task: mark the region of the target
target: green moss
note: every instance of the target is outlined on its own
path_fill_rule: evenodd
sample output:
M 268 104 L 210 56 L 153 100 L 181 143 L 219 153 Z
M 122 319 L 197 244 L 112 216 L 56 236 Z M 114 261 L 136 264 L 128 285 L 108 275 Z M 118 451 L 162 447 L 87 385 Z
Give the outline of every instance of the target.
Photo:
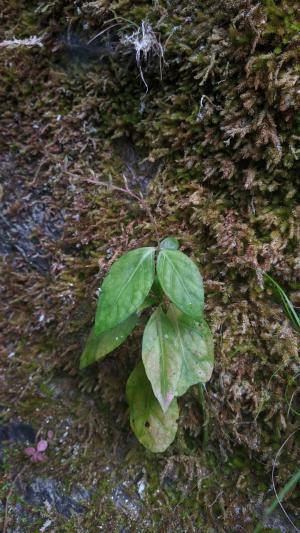
M 195 0 L 183 6 L 182 2 L 123 2 L 86 2 L 79 13 L 72 2 L 44 1 L 37 5 L 11 1 L 3 15 L 3 29 L 17 37 L 47 34 L 44 50 L 1 50 L 3 106 L 3 153 L 14 160 L 4 184 L 4 200 L 11 204 L 13 192 L 21 201 L 23 213 L 30 211 L 32 197 L 65 217 L 63 236 L 55 241 L 42 232 L 41 241 L 51 256 L 52 270 L 45 275 L 16 257 L 7 257 L 2 266 L 4 286 L 2 321 L 5 330 L 4 353 L 17 352 L 13 358 L 1 361 L 6 378 L 0 397 L 7 420 L 19 417 L 44 429 L 48 416 L 54 429 L 71 416 L 76 422 L 66 443 L 57 444 L 58 452 L 51 448 L 49 462 L 41 467 L 44 475 L 54 471 L 70 492 L 78 476 L 90 487 L 95 472 L 95 491 L 86 515 L 66 521 L 56 517 L 59 531 L 91 530 L 99 517 L 99 506 L 102 501 L 101 518 L 108 531 L 136 527 L 111 503 L 111 487 L 132 472 L 133 479 L 145 468 L 147 480 L 146 508 L 143 515 L 148 531 L 173 528 L 170 508 L 177 505 L 176 526 L 179 532 L 194 527 L 209 531 L 222 521 L 228 531 L 234 530 L 234 507 L 247 508 L 247 502 L 260 498 L 270 477 L 273 457 L 295 424 L 284 395 L 288 377 L 293 378 L 298 339 L 285 323 L 283 312 L 259 285 L 259 268 L 271 271 L 288 289 L 299 290 L 295 261 L 299 244 L 297 195 L 299 191 L 299 101 L 293 81 L 298 74 L 299 5 L 296 1 L 251 3 L 245 18 L 243 2 L 204 2 L 200 9 Z M 146 213 L 128 197 L 86 182 L 109 179 L 123 187 L 122 173 L 126 171 L 130 187 L 138 189 L 140 177 L 148 171 L 117 154 L 115 138 L 127 143 L 159 168 L 148 190 L 147 200 L 157 221 L 159 236 L 177 235 L 183 248 L 198 261 L 206 283 L 207 311 L 215 335 L 216 371 L 207 389 L 208 443 L 203 454 L 203 416 L 197 395 L 193 391 L 183 400 L 179 436 L 174 446 L 164 457 L 152 458 L 131 441 L 121 462 L 111 456 L 113 450 L 130 437 L 123 387 L 137 357 L 140 340 L 138 331 L 117 353 L 89 371 L 79 373 L 78 360 L 94 316 L 97 289 L 113 258 L 130 248 L 153 243 L 154 228 Z M 134 30 L 123 18 L 138 24 L 147 17 L 166 49 L 162 80 L 156 58 L 143 66 L 150 91 L 146 94 L 133 58 L 120 55 L 81 64 L 59 46 L 68 28 L 87 40 L 98 33 L 112 17 L 120 23 L 111 34 L 112 40 Z M 50 380 L 71 375 L 70 390 L 58 398 Z M 295 442 L 281 462 L 299 457 Z M 165 467 L 169 473 L 169 486 L 159 480 Z M 20 455 L 12 460 L 18 469 L 24 459 Z M 297 494 L 286 503 L 294 511 Z M 80 457 L 73 457 L 72 450 L 79 443 Z M 127 165 L 134 167 L 138 180 L 133 179 Z M 105 466 L 113 469 L 104 476 Z

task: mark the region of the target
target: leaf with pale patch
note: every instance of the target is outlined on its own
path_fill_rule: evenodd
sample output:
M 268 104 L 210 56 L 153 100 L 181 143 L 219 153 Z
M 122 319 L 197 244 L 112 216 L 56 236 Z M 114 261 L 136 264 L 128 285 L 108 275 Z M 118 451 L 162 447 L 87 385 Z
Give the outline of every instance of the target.
M 190 386 L 200 382 L 205 383 L 210 379 L 213 370 L 214 362 L 214 350 L 212 334 L 208 325 L 204 319 L 198 323 L 183 313 L 171 304 L 168 310 L 167 316 L 172 323 L 176 333 L 176 345 L 181 355 L 182 362 L 181 373 L 177 386 L 176 396 L 180 396 L 184 394 Z
M 146 448 L 155 453 L 164 452 L 173 441 L 176 435 L 177 429 L 177 420 L 179 416 L 177 401 L 174 399 L 169 406 L 168 410 L 164 412 L 154 395 L 149 381 L 147 378 L 143 364 L 140 362 L 128 378 L 126 389 L 126 394 L 130 412 L 130 421 L 131 427 L 137 438 Z
M 148 379 L 150 380 L 154 394 L 158 400 L 163 410 L 166 411 L 175 395 L 177 386 L 181 371 L 182 362 L 180 353 L 176 346 L 176 331 L 172 323 L 160 307 L 151 315 L 151 316 L 145 328 L 142 346 L 142 357 Z

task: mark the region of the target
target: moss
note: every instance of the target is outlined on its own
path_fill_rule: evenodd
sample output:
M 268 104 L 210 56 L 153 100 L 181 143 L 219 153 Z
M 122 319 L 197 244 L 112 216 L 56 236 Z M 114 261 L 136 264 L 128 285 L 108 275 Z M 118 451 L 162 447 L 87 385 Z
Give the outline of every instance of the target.
M 10 251 L 1 265 L 4 290 L 1 313 L 6 337 L 1 340 L 6 356 L 0 366 L 6 377 L 0 395 L 7 419 L 20 417 L 44 428 L 48 416 L 57 428 L 70 415 L 75 421 L 67 445 L 60 444 L 44 469 L 53 468 L 70 490 L 78 473 L 89 486 L 95 471 L 95 494 L 87 515 L 65 522 L 57 518 L 60 531 L 90 530 L 97 518 L 99 502 L 103 500 L 101 515 L 106 528 L 135 527 L 110 501 L 111 474 L 104 475 L 99 467 L 111 466 L 111 449 L 128 441 L 127 455 L 113 469 L 114 483 L 130 468 L 138 476 L 144 466 L 148 477 L 146 531 L 160 527 L 170 531 L 174 517 L 170 509 L 177 502 L 177 531 L 219 527 L 220 519 L 231 532 L 237 523 L 247 525 L 248 501 L 260 498 L 270 474 L 274 455 L 294 426 L 297 416 L 291 414 L 285 392 L 289 376 L 293 380 L 299 341 L 270 293 L 259 286 L 261 268 L 271 272 L 294 295 L 299 288 L 296 258 L 299 246 L 297 194 L 299 190 L 298 52 L 299 2 L 222 2 L 204 1 L 200 11 L 197 2 L 154 2 L 84 2 L 76 10 L 73 2 L 9 2 L 2 15 L 4 30 L 19 37 L 46 34 L 44 50 L 0 50 L 4 102 L 2 113 L 4 214 L 16 232 L 10 238 L 19 247 Z M 203 453 L 203 415 L 194 389 L 182 401 L 179 437 L 173 448 L 164 457 L 152 458 L 130 440 L 123 386 L 140 350 L 139 332 L 102 364 L 84 372 L 77 370 L 80 353 L 94 317 L 96 290 L 114 258 L 132 247 L 155 244 L 153 224 L 144 212 L 128 198 L 89 182 L 110 179 L 121 186 L 124 171 L 132 188 L 138 188 L 144 169 L 117 153 L 116 139 L 126 143 L 155 167 L 147 195 L 161 238 L 170 233 L 179 237 L 182 246 L 201 266 L 206 284 L 207 310 L 216 343 L 216 371 L 207 389 L 208 445 Z M 110 33 L 113 41 L 133 29 L 123 18 L 139 25 L 143 18 L 149 19 L 166 50 L 162 81 L 155 60 L 144 66 L 149 89 L 146 95 L 133 58 L 121 55 L 80 64 L 61 43 L 69 28 L 87 41 L 112 17 L 120 24 Z M 22 252 L 25 239 L 19 226 L 31 224 L 51 267 L 46 273 L 33 263 L 40 250 L 30 259 Z M 32 221 L 39 201 L 51 213 L 64 215 L 63 234 L 59 228 L 53 239 L 51 217 L 40 225 Z M 67 396 L 55 398 L 55 378 L 72 376 Z M 298 446 L 295 438 L 281 459 L 297 458 Z M 291 465 L 278 471 L 278 483 L 282 486 L 294 469 Z M 295 513 L 297 496 L 292 494 L 286 505 Z M 73 458 L 72 450 L 79 440 L 82 451 L 80 458 Z M 164 468 L 172 473 L 169 485 L 162 483 Z M 244 508 L 245 516 L 236 518 L 234 507 Z M 196 486 L 201 474 L 204 478 L 200 489 Z M 11 462 L 23 464 L 20 456 Z M 187 497 L 184 484 L 191 489 Z

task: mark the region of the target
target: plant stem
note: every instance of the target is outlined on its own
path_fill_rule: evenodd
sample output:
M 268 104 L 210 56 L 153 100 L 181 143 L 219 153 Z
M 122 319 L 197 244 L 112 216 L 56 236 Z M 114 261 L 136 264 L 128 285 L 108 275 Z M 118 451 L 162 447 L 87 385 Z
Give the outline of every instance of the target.
M 150 220 L 153 225 L 157 241 L 159 244 L 159 238 L 157 226 L 155 218 L 153 216 L 149 206 L 141 194 L 139 195 L 130 190 L 127 183 L 125 176 L 123 177 L 125 184 L 125 188 L 119 187 L 112 184 L 100 181 L 89 179 L 85 179 L 86 182 L 89 183 L 106 187 L 108 189 L 114 190 L 130 196 L 138 201 L 147 214 Z
M 203 417 L 203 445 L 204 449 L 207 445 L 208 441 L 208 433 L 209 415 L 206 406 L 206 402 L 203 390 L 204 390 L 204 386 L 201 382 L 198 387 L 200 404 L 201 406 Z

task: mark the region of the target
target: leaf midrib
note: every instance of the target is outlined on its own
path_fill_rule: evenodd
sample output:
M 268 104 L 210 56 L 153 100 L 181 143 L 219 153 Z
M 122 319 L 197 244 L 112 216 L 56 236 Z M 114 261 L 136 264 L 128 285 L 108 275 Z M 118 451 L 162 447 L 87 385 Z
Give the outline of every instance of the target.
M 172 268 L 175 272 L 183 288 L 187 295 L 189 300 L 194 296 L 190 296 L 190 293 L 186 287 L 184 283 L 180 274 L 176 268 L 174 264 L 168 256 L 167 257 L 165 250 L 163 253 L 163 257 L 164 257 L 166 261 L 168 261 Z
M 161 371 L 160 373 L 161 377 L 160 382 L 161 389 L 163 398 L 165 399 L 167 384 L 165 370 L 166 367 L 165 362 L 165 355 L 164 344 L 163 335 L 160 316 L 162 312 L 161 309 L 158 316 L 159 319 L 157 321 L 156 319 L 158 337 L 159 341 L 160 355 L 161 353 L 160 362 Z
M 113 301 L 110 306 L 115 305 L 116 305 L 120 298 L 122 294 L 123 293 L 133 277 L 136 273 L 140 267 L 140 266 L 146 259 L 150 254 L 153 254 L 153 250 L 149 250 L 140 260 L 136 267 L 129 277 L 125 284 L 122 286 L 120 291 L 118 295 Z

